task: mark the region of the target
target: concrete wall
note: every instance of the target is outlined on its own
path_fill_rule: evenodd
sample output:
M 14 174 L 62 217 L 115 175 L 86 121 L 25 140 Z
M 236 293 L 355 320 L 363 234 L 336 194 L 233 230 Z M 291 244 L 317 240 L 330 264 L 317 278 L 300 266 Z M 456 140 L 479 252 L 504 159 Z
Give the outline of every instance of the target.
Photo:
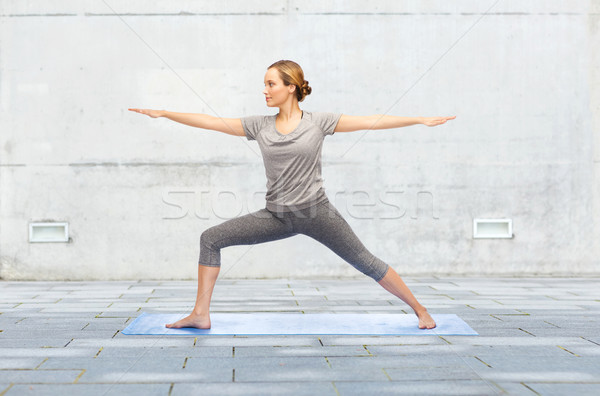
M 596 1 L 308 1 L 121 2 L 109 1 L 0 2 L 0 278 L 9 279 L 171 279 L 196 277 L 200 232 L 226 220 L 264 207 L 265 174 L 257 142 L 128 112 L 128 106 L 235 117 L 277 112 L 264 105 L 262 92 L 265 67 L 280 58 L 299 61 L 314 92 L 301 105 L 301 109 L 361 115 L 386 113 L 407 116 L 457 115 L 457 119 L 439 127 L 414 126 L 400 129 L 335 134 L 326 138 L 323 151 L 323 173 L 327 194 L 370 250 L 402 274 L 600 274 L 600 54 L 600 4 Z M 251 246 L 224 248 L 221 277 L 363 276 L 324 246 L 300 234 L 292 238 Z M 29 243 L 28 223 L 40 221 L 69 222 L 69 243 Z M 511 218 L 515 237 L 508 239 L 473 239 L 473 218 Z

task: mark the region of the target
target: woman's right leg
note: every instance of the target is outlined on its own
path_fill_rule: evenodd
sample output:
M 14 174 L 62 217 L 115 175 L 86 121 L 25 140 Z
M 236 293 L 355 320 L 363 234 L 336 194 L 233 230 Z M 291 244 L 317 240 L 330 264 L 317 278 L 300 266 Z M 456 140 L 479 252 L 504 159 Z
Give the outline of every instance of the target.
M 209 311 L 211 296 L 220 270 L 221 258 L 220 250 L 225 247 L 236 245 L 249 245 L 281 239 L 296 235 L 292 231 L 291 224 L 283 220 L 266 209 L 261 210 L 239 217 L 228 220 L 218 225 L 209 228 L 202 233 L 200 240 L 200 254 L 198 266 L 198 287 L 196 301 L 193 311 L 190 315 L 172 324 L 165 324 L 169 328 L 193 327 L 206 329 L 211 327 Z

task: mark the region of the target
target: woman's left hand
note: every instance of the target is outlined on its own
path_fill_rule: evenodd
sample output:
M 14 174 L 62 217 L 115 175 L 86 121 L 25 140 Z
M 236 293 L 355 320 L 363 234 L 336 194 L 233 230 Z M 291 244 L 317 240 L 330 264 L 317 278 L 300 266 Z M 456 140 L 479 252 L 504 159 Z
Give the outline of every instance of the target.
M 456 118 L 456 116 L 451 116 L 453 117 L 422 117 L 422 124 L 428 126 L 436 126 L 442 124 L 444 124 L 446 121 L 451 120 Z

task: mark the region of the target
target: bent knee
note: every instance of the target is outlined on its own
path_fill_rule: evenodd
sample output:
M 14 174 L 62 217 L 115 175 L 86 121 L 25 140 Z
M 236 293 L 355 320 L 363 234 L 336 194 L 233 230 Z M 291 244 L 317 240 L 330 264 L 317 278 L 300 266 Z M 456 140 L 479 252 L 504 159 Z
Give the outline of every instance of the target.
M 202 232 L 200 237 L 200 241 L 201 245 L 212 247 L 217 240 L 218 240 L 218 236 L 214 227 L 211 227 Z

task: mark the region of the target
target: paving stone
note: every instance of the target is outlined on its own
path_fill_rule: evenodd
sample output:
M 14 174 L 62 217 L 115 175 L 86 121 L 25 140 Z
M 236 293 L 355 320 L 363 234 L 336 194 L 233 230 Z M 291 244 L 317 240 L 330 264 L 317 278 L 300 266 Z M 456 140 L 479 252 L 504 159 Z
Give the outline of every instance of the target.
M 192 383 L 203 382 L 231 382 L 232 378 L 232 371 L 228 369 L 226 370 L 213 368 L 209 368 L 199 371 L 195 371 L 184 369 L 178 371 L 168 372 L 159 369 L 155 371 L 149 371 L 145 369 L 138 371 L 131 370 L 127 371 L 111 370 L 105 367 L 102 372 L 98 370 L 94 370 L 89 372 L 86 371 L 77 383 L 83 384 L 88 383 L 92 384 L 99 383 L 169 383 L 181 383 L 188 382 Z
M 317 382 L 311 383 L 303 381 L 291 382 L 262 382 L 208 383 L 175 384 L 171 393 L 173 396 L 197 394 L 236 396 L 263 396 L 273 395 L 277 396 L 287 394 L 298 396 L 330 395 L 334 396 L 338 395 L 335 390 L 334 386 L 329 382 Z
M 527 382 L 527 386 L 528 386 L 539 394 L 546 396 L 561 396 L 566 395 L 589 396 L 596 396 L 600 394 L 600 383 L 591 384 L 555 383 L 537 383 Z
M 80 357 L 49 357 L 42 362 L 39 367 L 46 370 L 83 369 L 87 371 L 94 369 L 105 371 L 106 370 L 126 370 L 132 367 L 139 359 L 136 357 L 106 357 L 99 354 L 98 356 Z
M 63 338 L 45 338 L 28 337 L 24 338 L 0 338 L 0 349 L 8 347 L 11 348 L 21 348 L 30 347 L 45 348 L 49 349 L 54 348 L 60 348 L 65 347 L 68 343 L 72 341 L 72 338 L 67 337 Z
M 44 384 L 14 385 L 6 394 L 6 396 L 28 395 L 43 396 L 54 396 L 58 395 L 81 396 L 99 396 L 103 395 L 110 396 L 126 395 L 155 396 L 162 396 L 167 395 L 171 387 L 171 383 L 157 384 L 78 384 Z
M 187 337 L 177 337 L 157 336 L 145 338 L 138 337 L 138 338 L 124 336 L 108 339 L 97 338 L 83 339 L 77 339 L 72 341 L 69 345 L 72 348 L 87 347 L 100 345 L 106 347 L 143 347 L 152 348 L 164 346 L 189 346 L 193 344 L 193 338 Z
M 224 358 L 233 356 L 233 347 L 227 346 L 185 346 L 181 347 L 169 347 L 147 348 L 104 347 L 99 355 L 99 358 L 110 357 L 138 357 L 143 354 L 156 359 L 160 359 L 165 356 L 177 356 L 183 359 L 186 357 L 222 357 Z
M 327 357 L 327 360 L 333 369 L 344 369 L 352 371 L 359 370 L 366 368 L 375 368 L 379 369 L 384 368 L 412 368 L 425 369 L 429 367 L 440 367 L 461 365 L 465 364 L 465 360 L 458 355 L 423 355 L 415 356 L 389 355 L 350 357 L 337 357 L 335 356 Z
M 429 381 L 469 380 L 479 380 L 480 376 L 468 366 L 464 364 L 450 365 L 451 366 L 434 364 L 428 367 L 424 366 L 419 368 L 415 367 L 392 368 L 384 367 L 385 371 L 393 381 L 404 381 L 408 380 Z
M 92 319 L 98 314 L 96 313 L 66 312 L 57 312 L 51 313 L 47 312 L 43 313 L 42 312 L 22 311 L 15 309 L 14 311 L 10 312 L 3 311 L 2 316 L 5 317 L 17 318 L 17 320 L 22 320 L 30 318 L 34 320 L 37 319 L 46 319 L 50 318 L 66 320 L 77 320 Z
M 488 379 L 487 382 L 498 388 L 502 392 L 504 392 L 500 394 L 524 396 L 539 396 L 540 394 L 535 392 L 531 389 L 527 383 L 515 382 L 493 381 Z
M 88 356 L 95 356 L 98 350 L 97 348 L 67 348 L 63 347 L 51 348 L 40 348 L 4 347 L 0 347 L 0 358 L 13 357 L 21 358 L 26 357 L 65 357 Z
M 397 395 L 401 394 L 420 395 L 475 395 L 482 396 L 499 394 L 497 387 L 477 378 L 476 380 L 461 380 L 425 381 L 401 381 L 371 382 L 365 381 L 357 383 L 355 382 L 341 382 L 337 381 L 333 383 L 341 396 L 352 395 Z
M 499 382 L 507 381 L 528 383 L 535 382 L 543 382 L 573 384 L 591 382 L 593 383 L 598 381 L 597 374 L 591 373 L 580 372 L 575 369 L 572 371 L 552 370 L 548 369 L 543 371 L 529 371 L 517 370 L 509 372 L 494 371 L 484 372 L 480 370 L 477 371 L 480 376 L 484 379 Z M 575 393 L 567 393 L 571 394 Z
M 102 308 L 88 307 L 90 308 L 82 307 L 66 307 L 52 306 L 54 307 L 43 308 L 38 311 L 43 314 L 46 313 L 87 313 L 97 315 L 101 313 L 106 308 Z
M 542 328 L 544 329 L 538 328 L 539 329 L 523 326 L 522 329 L 538 337 L 567 337 L 571 336 L 576 337 L 578 336 L 589 337 L 597 335 L 599 330 L 598 328 L 558 328 L 554 327 Z
M 189 358 L 186 364 L 186 369 L 193 370 L 202 370 L 214 368 L 225 369 L 234 369 L 239 370 L 243 369 L 260 370 L 267 372 L 277 369 L 287 369 L 291 370 L 295 369 L 302 370 L 306 368 L 325 370 L 331 368 L 324 357 L 275 357 L 271 356 L 267 357 L 259 357 L 255 356 L 243 357 L 236 356 L 234 357 L 221 358 L 201 357 L 195 357 Z
M 132 357 L 108 358 L 105 356 L 101 358 L 79 358 L 71 364 L 65 361 L 52 363 L 50 360 L 57 360 L 52 358 L 41 367 L 45 368 L 56 365 L 61 362 L 67 365 L 81 364 L 78 368 L 82 368 L 86 369 L 85 374 L 81 377 L 81 381 L 90 382 L 90 377 L 95 377 L 101 374 L 119 372 L 141 372 L 145 371 L 154 372 L 173 372 L 177 373 L 183 370 L 186 362 L 185 358 L 174 356 L 163 356 L 159 359 L 154 356 L 143 354 L 137 357 Z
M 403 356 L 424 355 L 429 354 L 442 355 L 469 354 L 474 348 L 473 346 L 465 345 L 460 345 L 454 346 L 444 343 L 445 344 L 427 345 L 373 345 L 365 346 L 371 354 L 377 356 L 384 356 L 388 355 L 395 356 Z
M 340 381 L 384 381 L 388 379 L 383 370 L 366 368 L 356 371 L 329 369 L 325 370 L 320 368 L 306 366 L 299 368 L 287 368 L 285 367 L 273 369 L 270 371 L 262 370 L 258 368 L 251 367 L 236 369 L 235 374 L 236 381 L 242 382 L 247 381 L 268 381 L 272 382 L 289 381 L 325 382 Z
M 293 347 L 253 346 L 254 347 L 239 346 L 235 348 L 235 357 L 260 357 L 275 356 L 279 357 L 296 356 L 300 357 L 307 356 L 317 356 L 321 357 L 326 356 L 369 356 L 369 351 L 362 346 L 319 346 L 305 347 L 307 346 Z
M 64 318 L 54 317 L 46 317 L 43 316 L 39 317 L 27 317 L 23 320 L 19 321 L 18 325 L 14 326 L 15 329 L 36 328 L 48 328 L 49 326 L 56 329 L 68 329 L 72 328 L 75 329 L 80 328 L 88 322 L 88 321 L 80 319 L 73 320 L 71 319 L 65 320 Z
M 566 348 L 570 353 L 581 356 L 597 357 L 600 358 L 600 346 L 595 344 L 590 343 L 590 346 L 577 345 L 573 345 Z
M 39 383 L 72 383 L 82 372 L 82 370 L 42 370 L 44 369 L 30 370 L 25 369 L 13 370 L 8 369 L 6 370 L 0 370 L 0 382 L 5 383 L 7 382 L 16 384 Z
M 128 323 L 127 319 L 121 318 L 96 318 L 98 319 L 91 320 L 84 324 L 80 329 L 83 332 L 90 332 L 108 330 L 121 330 L 125 328 Z
M 405 355 L 410 356 L 428 354 L 456 354 L 460 356 L 476 356 L 480 357 L 489 356 L 513 356 L 518 355 L 555 357 L 560 358 L 565 356 L 566 351 L 558 347 L 550 347 L 542 348 L 535 346 L 521 346 L 499 345 L 494 346 L 482 345 L 473 346 L 471 345 L 447 345 L 414 345 L 392 346 L 368 346 L 368 350 L 374 355 L 380 356 L 385 355 Z
M 44 343 L 44 339 L 49 339 L 56 334 L 60 334 L 60 340 L 65 339 L 70 340 L 70 338 L 80 338 L 84 336 L 90 337 L 96 334 L 97 337 L 106 338 L 111 338 L 118 329 L 107 331 L 89 331 L 85 332 L 80 329 L 75 329 L 63 330 L 50 328 L 45 330 L 39 329 L 27 329 L 24 331 L 11 330 L 1 333 L 2 337 L 0 340 L 7 340 L 12 339 L 19 340 L 28 339 L 35 343 Z
M 516 371 L 520 370 L 527 371 L 558 371 L 562 370 L 569 371 L 571 367 L 578 367 L 578 371 L 582 373 L 595 372 L 600 373 L 600 361 L 594 357 L 578 357 L 564 352 L 563 357 L 559 358 L 544 356 L 508 355 L 486 355 L 485 362 L 497 371 Z
M 88 303 L 76 302 L 70 303 L 62 301 L 49 303 L 31 302 L 24 302 L 17 307 L 21 309 L 54 308 L 61 308 L 68 312 L 72 308 L 76 308 L 88 310 L 101 310 L 101 308 L 107 308 L 111 303 L 108 299 L 104 302 L 98 303 Z
M 11 357 L 11 358 L 2 357 L 0 360 L 0 369 L 34 369 L 44 361 L 40 358 L 15 358 Z M 0 388 L 0 394 L 1 392 L 1 386 Z
M 271 367 L 267 370 L 260 367 L 247 366 L 235 369 L 235 377 L 236 381 L 243 382 L 267 381 L 271 382 L 290 381 L 301 379 L 308 382 L 311 381 L 315 382 L 320 381 L 361 381 L 370 380 L 381 381 L 388 380 L 387 375 L 380 369 L 363 368 L 359 370 L 352 371 L 344 369 L 340 370 L 332 369 L 324 369 L 321 367 L 305 366 L 301 367 Z
M 535 334 L 523 330 L 518 328 L 506 327 L 498 328 L 494 327 L 490 328 L 476 326 L 475 324 L 472 324 L 471 327 L 478 332 L 480 337 L 491 337 L 495 336 L 510 337 L 535 337 Z
M 541 346 L 548 345 L 552 346 L 557 345 L 588 345 L 587 341 L 579 337 L 535 337 L 524 334 L 523 336 L 515 337 L 508 337 L 502 336 L 492 337 L 474 336 L 470 337 L 456 336 L 440 336 L 453 345 L 506 345 L 517 346 L 521 345 L 528 346 Z

